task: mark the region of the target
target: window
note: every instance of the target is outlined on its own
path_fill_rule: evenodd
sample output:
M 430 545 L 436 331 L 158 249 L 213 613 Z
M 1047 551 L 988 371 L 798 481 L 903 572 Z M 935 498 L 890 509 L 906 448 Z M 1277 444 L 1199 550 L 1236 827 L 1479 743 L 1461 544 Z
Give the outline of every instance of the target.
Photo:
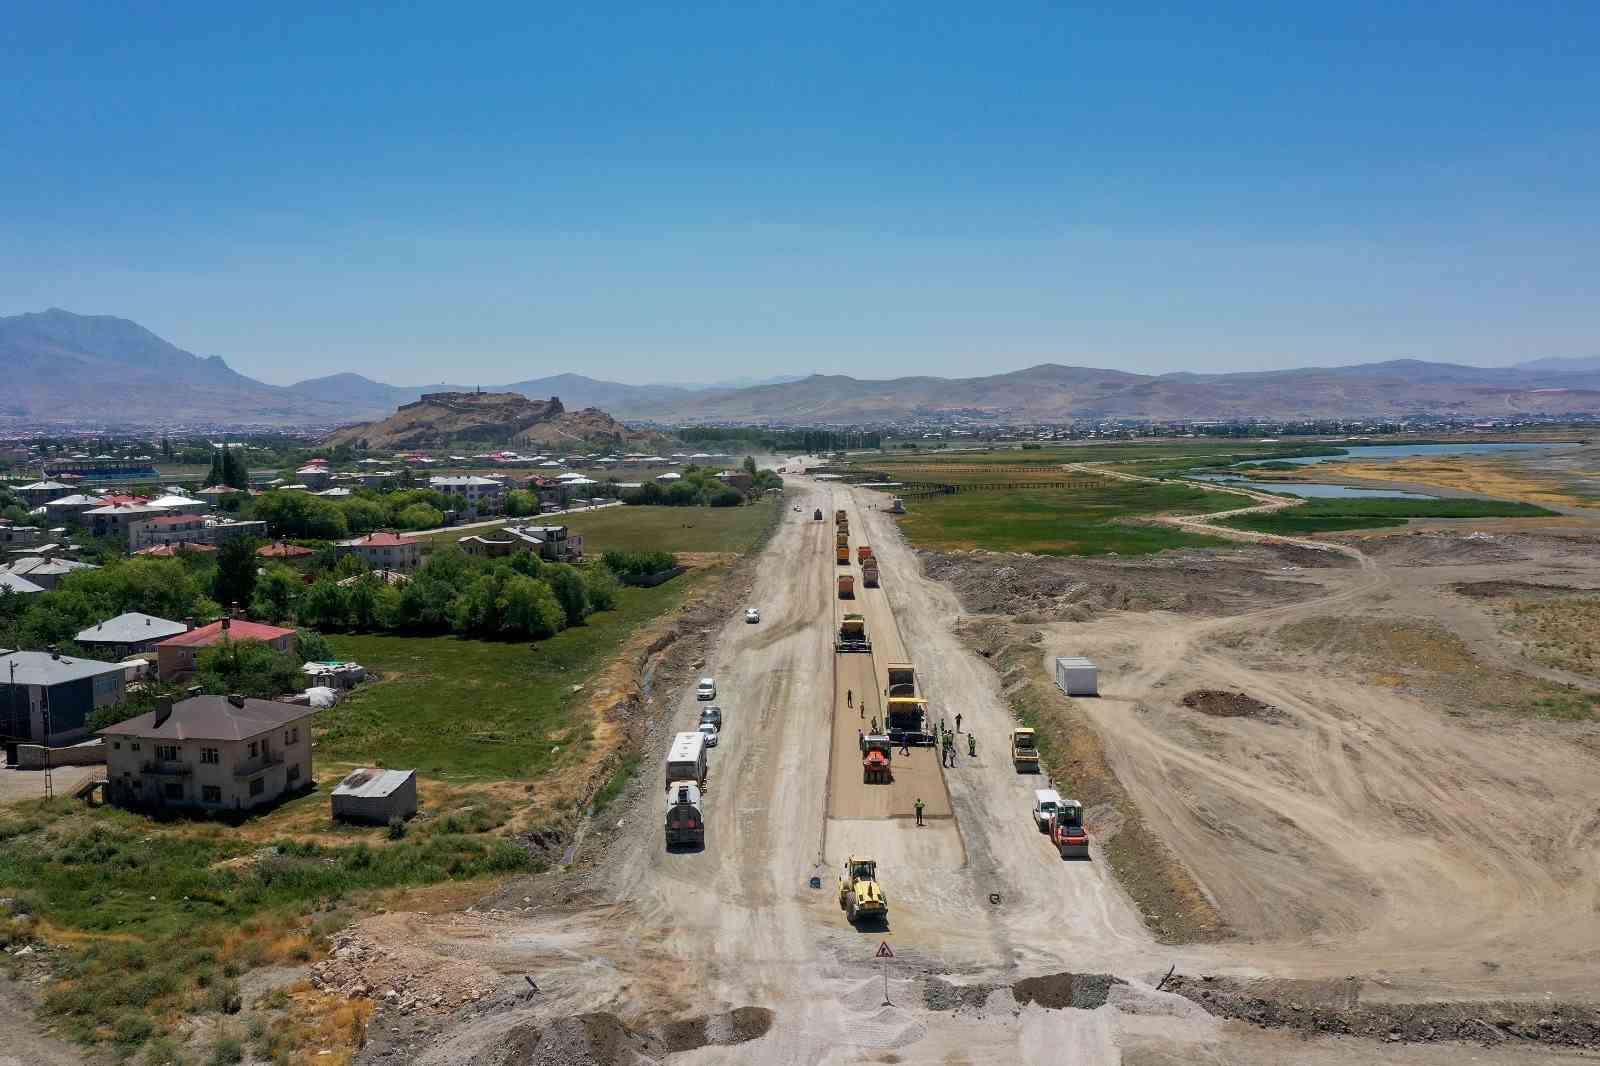
M 113 746 L 114 750 L 121 750 L 121 745 L 120 741 L 114 741 Z
M 138 742 L 130 742 L 130 749 L 135 752 L 141 751 L 141 744 Z
M 220 787 L 208 785 L 202 787 L 202 802 L 210 804 L 220 804 L 222 800 Z
M 259 754 L 259 744 L 255 741 L 250 741 L 248 749 L 248 757 L 252 759 L 257 758 Z
M 287 779 L 290 783 L 300 780 L 300 768 L 299 764 L 293 764 L 288 768 L 287 775 Z
M 265 785 L 264 778 L 259 777 L 252 780 L 249 785 L 249 794 L 252 796 L 258 796 L 263 794 Z
M 181 783 L 173 782 L 169 782 L 164 785 L 163 794 L 166 800 L 181 801 L 183 798 L 183 788 Z
M 220 764 L 220 751 L 216 748 L 202 748 L 201 753 L 201 761 L 205 764 Z
M 171 745 L 157 745 L 155 751 L 157 761 L 174 762 L 179 759 L 179 747 Z

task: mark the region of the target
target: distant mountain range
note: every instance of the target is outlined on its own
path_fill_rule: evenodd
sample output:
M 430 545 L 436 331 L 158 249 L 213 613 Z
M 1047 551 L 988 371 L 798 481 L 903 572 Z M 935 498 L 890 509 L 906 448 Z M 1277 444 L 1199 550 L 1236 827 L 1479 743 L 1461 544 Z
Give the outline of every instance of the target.
M 821 374 L 718 386 L 628 385 L 567 373 L 483 388 L 543 400 L 558 396 L 568 410 L 597 407 L 618 418 L 672 424 L 703 422 L 864 423 L 956 416 L 1011 422 L 1109 418 L 1180 419 L 1394 417 L 1428 414 L 1466 417 L 1600 412 L 1600 357 L 1538 359 L 1511 367 L 1489 368 L 1410 360 L 1336 367 L 1221 374 L 1183 373 L 1156 375 L 1046 364 L 1004 374 L 965 378 L 909 377 L 875 381 Z M 206 422 L 327 426 L 382 419 L 426 392 L 467 392 L 475 385 L 394 386 L 347 372 L 282 386 L 268 385 L 238 373 L 217 356 L 204 357 L 182 350 L 129 320 L 52 310 L 0 318 L 0 422 L 101 422 L 107 425 L 153 425 Z

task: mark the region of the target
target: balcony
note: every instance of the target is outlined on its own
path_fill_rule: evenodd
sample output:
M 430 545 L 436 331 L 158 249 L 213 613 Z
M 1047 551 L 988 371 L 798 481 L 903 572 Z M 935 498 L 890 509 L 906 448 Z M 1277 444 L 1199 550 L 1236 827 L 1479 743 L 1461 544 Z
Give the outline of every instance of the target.
M 250 760 L 234 769 L 233 776 L 237 779 L 243 779 L 251 777 L 272 767 L 283 765 L 285 758 L 282 752 L 273 752 L 254 760 Z
M 175 761 L 163 761 L 151 760 L 142 764 L 141 770 L 142 774 L 163 777 L 187 777 L 193 775 L 193 768 L 189 764 Z

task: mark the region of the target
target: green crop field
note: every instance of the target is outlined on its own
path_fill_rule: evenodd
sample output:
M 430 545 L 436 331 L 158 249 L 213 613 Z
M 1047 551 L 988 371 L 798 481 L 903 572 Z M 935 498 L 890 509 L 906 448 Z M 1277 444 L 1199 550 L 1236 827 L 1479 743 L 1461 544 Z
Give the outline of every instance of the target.
M 1360 499 L 1311 499 L 1302 505 L 1273 513 L 1246 515 L 1220 520 L 1218 524 L 1251 531 L 1283 535 L 1293 535 L 1400 526 L 1410 519 L 1443 518 L 1546 517 L 1555 513 L 1537 506 L 1518 502 L 1463 499 L 1438 499 L 1434 500 L 1372 497 Z
M 1164 513 L 1207 513 L 1240 506 L 1239 496 L 1178 485 L 1109 481 L 1091 489 L 978 492 L 908 500 L 909 513 L 899 521 L 906 535 L 915 546 L 939 550 L 979 549 L 1059 555 L 1146 554 L 1174 548 L 1210 546 L 1226 543 L 1222 539 L 1186 533 L 1169 527 L 1123 522 L 1117 520 Z
M 725 508 L 646 506 L 617 506 L 541 519 L 537 516 L 507 521 L 511 523 L 539 524 L 543 522 L 562 524 L 585 538 L 585 553 L 593 558 L 608 550 L 631 551 L 746 552 L 757 542 L 781 499 L 768 498 L 746 506 Z M 475 529 L 446 531 L 423 538 L 435 546 L 454 544 L 462 535 L 492 533 L 492 526 Z
M 334 708 L 319 715 L 317 758 L 332 761 L 405 767 L 452 780 L 529 779 L 582 761 L 588 750 L 590 723 L 579 718 L 583 695 L 572 691 L 611 657 L 634 630 L 673 608 L 714 571 L 691 571 L 654 589 L 623 588 L 617 610 L 593 613 L 586 623 L 535 644 L 464 639 L 454 636 L 328 635 L 334 653 L 380 671 L 384 680 L 358 689 Z

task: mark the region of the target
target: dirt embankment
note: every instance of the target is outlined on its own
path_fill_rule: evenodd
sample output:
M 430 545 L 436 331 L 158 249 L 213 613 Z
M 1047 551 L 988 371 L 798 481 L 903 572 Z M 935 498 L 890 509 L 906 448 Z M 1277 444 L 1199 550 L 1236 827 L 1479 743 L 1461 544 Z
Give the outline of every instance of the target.
M 1219 912 L 1180 860 L 1147 825 L 1138 808 L 1112 770 L 1095 727 L 1039 670 L 1041 632 L 1033 626 L 966 620 L 957 626 L 957 636 L 996 667 L 1006 699 L 1020 720 L 1038 729 L 1043 766 L 1056 786 L 1084 804 L 1086 824 L 1103 849 L 1118 880 L 1133 899 L 1150 931 L 1165 944 L 1216 940 L 1227 933 Z
M 1306 1035 L 1347 1035 L 1389 1042 L 1466 1041 L 1491 1044 L 1524 1043 L 1589 1050 L 1600 1049 L 1600 1006 L 1541 1002 L 1486 1002 L 1360 1003 L 1360 981 L 1233 980 L 1229 978 L 1174 976 L 1164 986 L 1220 1017 L 1245 1021 L 1264 1027 L 1290 1029 Z
M 1350 559 L 1333 552 L 1318 552 L 1286 545 L 1254 545 L 1237 549 L 1200 552 L 1168 552 L 1146 557 L 1120 558 L 1053 557 L 977 551 L 952 553 L 918 552 L 926 577 L 949 584 L 969 613 L 1017 615 L 1032 620 L 1086 621 L 1107 610 L 1166 610 L 1189 614 L 1220 615 L 1311 598 L 1321 590 L 1318 583 L 1305 577 L 1318 570 L 1352 566 Z

